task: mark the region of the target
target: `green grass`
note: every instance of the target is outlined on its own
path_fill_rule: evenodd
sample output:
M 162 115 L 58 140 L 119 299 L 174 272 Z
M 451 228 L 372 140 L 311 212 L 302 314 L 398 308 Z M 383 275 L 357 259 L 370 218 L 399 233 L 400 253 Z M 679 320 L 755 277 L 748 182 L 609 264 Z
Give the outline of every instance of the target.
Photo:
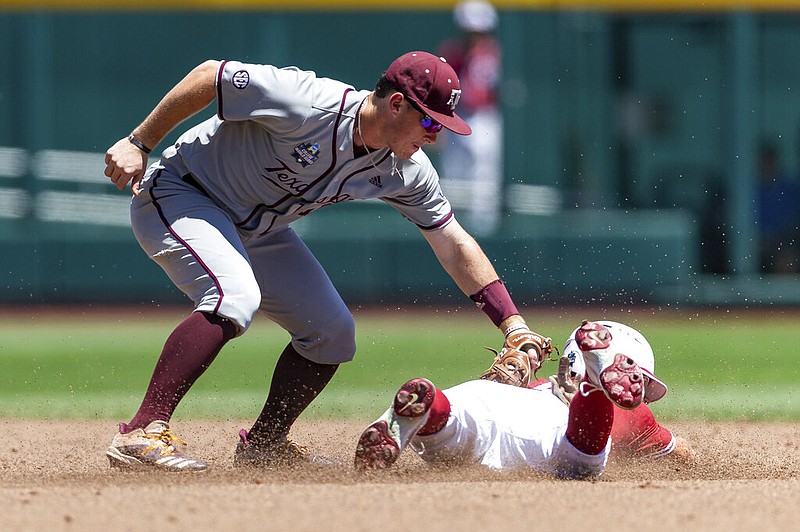
M 681 311 L 569 309 L 550 310 L 532 309 L 524 313 L 534 330 L 552 336 L 558 345 L 584 317 L 601 317 L 627 322 L 647 335 L 656 352 L 656 372 L 670 387 L 670 393 L 653 407 L 661 417 L 677 419 L 800 420 L 800 398 L 796 314 L 788 311 L 730 312 Z M 182 314 L 164 313 L 146 320 L 140 312 L 109 308 L 107 313 L 92 313 L 61 320 L 44 311 L 28 311 L 28 315 L 6 315 L 0 322 L 0 417 L 104 419 L 127 420 L 139 405 L 161 345 Z M 304 415 L 368 419 L 382 411 L 397 386 L 412 376 L 425 376 L 444 388 L 475 377 L 488 365 L 491 355 L 483 346 L 499 347 L 500 335 L 480 312 L 465 304 L 464 309 L 416 312 L 407 309 L 356 313 L 359 348 L 355 361 L 342 366 L 329 386 Z M 288 340 L 287 334 L 263 318 L 258 320 L 247 334 L 229 344 L 180 405 L 176 417 L 254 419 L 263 404 L 276 357 Z M 541 372 L 545 377 L 556 369 L 552 363 Z

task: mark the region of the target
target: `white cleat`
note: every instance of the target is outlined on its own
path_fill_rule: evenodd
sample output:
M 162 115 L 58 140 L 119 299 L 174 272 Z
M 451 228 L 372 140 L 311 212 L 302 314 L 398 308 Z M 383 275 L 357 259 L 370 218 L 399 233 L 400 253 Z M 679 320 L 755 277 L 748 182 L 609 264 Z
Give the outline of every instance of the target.
M 416 378 L 406 382 L 397 392 L 392 406 L 363 432 L 358 442 L 354 462 L 356 469 L 363 470 L 385 469 L 394 464 L 411 439 L 427 422 L 436 390 L 431 382 L 423 378 Z
M 641 368 L 629 354 L 617 351 L 622 343 L 614 342 L 611 331 L 600 323 L 584 321 L 575 334 L 575 341 L 582 352 L 586 368 L 586 376 L 590 383 L 604 392 L 607 397 L 614 403 L 624 409 L 632 409 L 638 407 L 643 401 L 645 386 L 644 378 Z
M 110 463 L 111 467 L 124 467 L 140 469 L 157 469 L 169 471 L 205 471 L 210 466 L 207 462 L 187 455 L 176 447 L 185 447 L 186 443 L 172 434 L 167 422 L 158 420 L 152 422 L 144 429 L 135 429 L 128 432 L 125 424 L 120 423 L 120 431 L 113 439 L 106 453 Z

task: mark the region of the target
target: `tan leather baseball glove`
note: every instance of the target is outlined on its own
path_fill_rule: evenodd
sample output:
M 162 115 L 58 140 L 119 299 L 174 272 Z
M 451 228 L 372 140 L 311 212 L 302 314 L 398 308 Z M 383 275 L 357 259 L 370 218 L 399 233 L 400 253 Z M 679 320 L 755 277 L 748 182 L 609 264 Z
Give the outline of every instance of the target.
M 495 353 L 495 357 L 491 365 L 479 378 L 516 386 L 527 387 L 536 373 L 554 350 L 550 339 L 527 330 L 509 336 L 506 340 L 505 344 L 499 352 L 491 348 L 486 348 Z
M 550 356 L 554 349 L 551 338 L 543 336 L 530 330 L 526 327 L 512 329 L 508 332 L 505 339 L 504 348 L 512 349 L 516 349 L 528 354 L 531 360 L 531 364 L 532 374 L 535 375 L 542 365 Z M 558 353 L 557 349 L 554 350 Z
M 495 357 L 491 365 L 480 377 L 480 379 L 493 381 L 514 386 L 526 387 L 530 382 L 531 374 L 533 373 L 530 356 L 516 349 L 502 348 L 499 352 L 491 348 L 487 347 L 487 349 L 495 353 Z

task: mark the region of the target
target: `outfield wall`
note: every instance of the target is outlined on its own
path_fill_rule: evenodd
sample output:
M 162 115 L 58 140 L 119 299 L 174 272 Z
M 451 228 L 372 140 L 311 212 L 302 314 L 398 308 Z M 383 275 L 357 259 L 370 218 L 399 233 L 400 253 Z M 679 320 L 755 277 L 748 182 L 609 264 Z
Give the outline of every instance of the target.
M 504 223 L 503 236 L 481 239 L 482 245 L 522 306 L 554 303 L 680 301 L 690 295 L 697 262 L 692 220 L 680 212 L 611 212 L 579 211 L 545 217 L 521 214 L 509 217 Z M 322 210 L 296 224 L 296 228 L 317 255 L 345 299 L 351 303 L 377 303 L 464 304 L 465 298 L 439 265 L 419 230 L 391 208 L 377 203 L 353 204 Z M 6 282 L 3 302 L 61 302 L 184 301 L 184 297 L 173 288 L 161 270 L 145 256 L 127 230 L 116 235 L 88 232 L 80 225 L 72 224 L 41 234 L 33 243 L 3 238 L 3 265 Z
M 752 203 L 759 141 L 765 137 L 778 146 L 788 173 L 800 168 L 799 55 L 786 52 L 800 48 L 797 17 L 790 4 L 778 1 L 759 4 L 769 11 L 725 11 L 732 6 L 721 1 L 714 10 L 662 9 L 669 3 L 643 2 L 633 13 L 612 2 L 591 2 L 586 11 L 569 2 L 501 2 L 499 37 L 504 46 L 505 184 L 504 229 L 480 239 L 519 295 L 534 304 L 554 300 L 580 301 L 592 298 L 664 302 L 708 300 L 747 304 L 753 291 L 761 303 L 800 301 L 797 284 L 769 282 L 781 289 L 764 290 L 754 260 L 758 239 Z M 102 176 L 104 149 L 139 123 L 157 100 L 193 66 L 210 57 L 300 66 L 370 88 L 390 59 L 409 49 L 434 50 L 442 40 L 456 35 L 447 2 L 376 6 L 368 1 L 361 12 L 352 3 L 289 9 L 279 2 L 194 4 L 192 11 L 178 11 L 179 2 L 160 2 L 158 8 L 141 5 L 134 11 L 104 11 L 87 1 L 59 2 L 55 11 L 45 2 L 0 2 L 0 124 L 0 275 L 4 288 L 0 302 L 173 300 L 181 298 L 141 253 L 127 228 L 126 197 Z M 414 228 L 380 204 L 327 208 L 298 226 L 349 300 L 446 302 L 459 296 Z

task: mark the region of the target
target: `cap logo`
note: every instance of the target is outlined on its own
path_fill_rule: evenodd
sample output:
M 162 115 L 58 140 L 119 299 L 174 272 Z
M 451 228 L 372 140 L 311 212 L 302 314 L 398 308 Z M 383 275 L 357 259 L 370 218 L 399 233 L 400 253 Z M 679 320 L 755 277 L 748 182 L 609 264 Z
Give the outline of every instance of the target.
M 393 85 L 394 90 L 401 93 L 419 106 L 420 110 L 436 123 L 436 129 L 440 125 L 460 135 L 469 135 L 472 129 L 455 111 L 461 98 L 462 93 L 457 74 L 451 66 L 442 58 L 426 52 L 409 52 L 394 60 L 384 74 L 386 80 Z
M 460 99 L 462 90 L 458 89 L 451 89 L 451 94 L 449 99 L 447 103 L 451 111 L 455 111 L 455 109 Z

